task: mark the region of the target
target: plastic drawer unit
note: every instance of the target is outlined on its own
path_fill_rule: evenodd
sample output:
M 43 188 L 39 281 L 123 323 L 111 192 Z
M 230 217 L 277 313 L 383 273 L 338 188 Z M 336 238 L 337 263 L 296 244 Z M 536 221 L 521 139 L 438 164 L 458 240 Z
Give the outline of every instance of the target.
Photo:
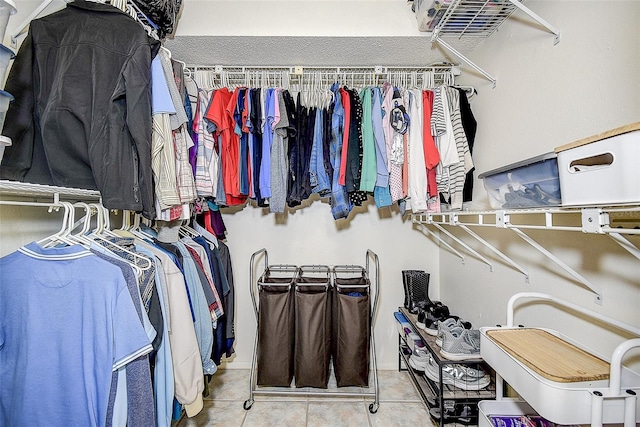
M 513 209 L 557 206 L 561 206 L 560 182 L 558 172 L 557 156 L 554 152 L 541 155 L 479 174 L 479 178 L 483 179 L 484 186 L 488 193 L 490 205 L 494 209 Z
M 640 168 L 637 163 L 640 158 L 640 122 L 618 128 L 556 148 L 563 206 L 619 205 L 640 203 Z

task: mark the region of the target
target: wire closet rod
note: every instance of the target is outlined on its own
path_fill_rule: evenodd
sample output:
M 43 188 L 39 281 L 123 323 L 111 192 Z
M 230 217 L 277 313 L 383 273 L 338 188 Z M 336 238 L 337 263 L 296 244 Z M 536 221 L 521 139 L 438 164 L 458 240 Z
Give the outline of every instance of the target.
M 396 85 L 408 87 L 433 87 L 439 84 L 454 85 L 455 76 L 460 75 L 460 67 L 452 64 L 437 64 L 426 66 L 404 67 L 370 66 L 311 66 L 307 67 L 297 66 L 232 66 L 210 65 L 188 65 L 185 69 L 187 77 L 191 77 L 202 86 L 219 87 L 262 85 L 270 85 L 274 84 L 287 88 L 317 88 L 337 82 L 357 87 L 376 86 L 388 81 Z
M 290 74 L 297 75 L 319 72 L 338 74 L 349 73 L 354 73 L 387 74 L 397 72 L 415 72 L 430 71 L 434 72 L 460 74 L 460 65 L 450 64 L 437 64 L 425 66 L 406 66 L 402 67 L 382 66 L 234 66 L 212 65 L 192 65 L 185 67 L 191 71 L 201 70 L 206 71 L 212 71 L 216 73 L 229 72 L 238 73 L 267 71 L 268 72 L 286 72 Z

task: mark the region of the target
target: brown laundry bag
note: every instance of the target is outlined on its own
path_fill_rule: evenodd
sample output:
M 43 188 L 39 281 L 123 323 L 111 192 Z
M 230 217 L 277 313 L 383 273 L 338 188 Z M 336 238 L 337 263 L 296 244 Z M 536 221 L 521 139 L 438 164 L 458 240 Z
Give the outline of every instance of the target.
M 342 279 L 336 278 L 333 294 L 333 359 L 335 375 L 338 387 L 352 386 L 367 387 L 369 383 L 370 341 L 370 331 L 371 323 L 369 286 L 367 278 L 356 278 Z M 340 289 L 338 284 L 345 284 L 354 285 L 363 284 L 362 287 Z M 353 296 L 354 292 L 360 296 Z
M 295 297 L 295 357 L 294 372 L 296 387 L 306 387 L 327 388 L 330 374 L 331 342 L 331 296 L 330 287 L 327 281 L 327 287 L 318 284 L 311 286 L 300 284 L 296 284 Z M 312 279 L 301 279 L 302 282 L 312 282 Z
M 258 345 L 257 352 L 257 385 L 264 386 L 282 386 L 289 387 L 292 382 L 294 370 L 294 305 L 293 286 L 277 286 L 259 285 Z

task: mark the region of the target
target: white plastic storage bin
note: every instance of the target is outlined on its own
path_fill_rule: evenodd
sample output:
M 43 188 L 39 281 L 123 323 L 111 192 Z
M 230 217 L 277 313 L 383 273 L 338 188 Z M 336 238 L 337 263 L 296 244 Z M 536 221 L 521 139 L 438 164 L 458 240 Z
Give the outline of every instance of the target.
M 10 16 L 16 14 L 17 10 L 16 6 L 13 0 L 0 0 L 0 43 L 4 38 L 5 32 L 7 27 Z
M 15 53 L 10 49 L 4 45 L 0 44 L 0 83 L 4 83 L 5 78 L 7 69 L 11 60 L 15 58 Z
M 558 172 L 557 156 L 554 152 L 542 155 L 479 174 L 479 178 L 483 179 L 484 186 L 488 193 L 490 205 L 494 209 L 510 209 L 531 208 L 553 206 L 560 206 L 562 202 Z
M 394 312 L 394 316 L 396 321 L 396 327 L 399 334 L 404 339 L 408 333 L 412 332 L 411 324 L 409 322 L 403 314 L 399 312 Z
M 6 113 L 9 107 L 9 105 L 14 99 L 13 95 L 5 91 L 0 90 L 0 133 L 4 124 Z
M 412 353 L 419 349 L 423 350 L 425 346 L 421 339 L 419 335 L 414 332 L 412 332 L 406 335 L 406 341 L 408 346 Z
M 527 403 L 520 400 L 506 399 L 502 400 L 483 400 L 478 403 L 479 412 L 478 427 L 496 427 L 496 423 L 491 419 L 496 419 L 497 422 L 500 417 L 519 417 L 527 415 L 538 415 Z
M 414 0 L 413 5 L 418 25 L 419 31 L 426 32 L 432 31 L 444 15 L 448 7 L 452 2 L 454 0 Z
M 558 163 L 563 206 L 615 205 L 634 204 L 640 203 L 640 168 L 638 163 L 640 159 L 640 122 L 616 129 L 582 140 L 556 148 Z
M 10 138 L 5 136 L 0 136 L 0 161 L 2 160 L 4 153 L 5 147 L 13 145 L 12 144 L 12 142 Z

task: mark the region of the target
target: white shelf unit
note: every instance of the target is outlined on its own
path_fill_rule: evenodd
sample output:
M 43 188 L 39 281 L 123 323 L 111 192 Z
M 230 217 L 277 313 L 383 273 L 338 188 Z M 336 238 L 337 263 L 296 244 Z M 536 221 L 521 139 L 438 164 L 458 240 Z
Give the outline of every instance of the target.
M 456 211 L 437 213 L 413 214 L 412 220 L 421 230 L 437 240 L 465 262 L 465 256 L 441 236 L 444 235 L 489 266 L 493 272 L 493 263 L 447 229 L 448 225 L 457 227 L 492 251 L 508 264 L 522 273 L 525 277 L 525 282 L 529 284 L 530 278 L 529 271 L 473 231 L 471 227 L 492 227 L 512 231 L 571 275 L 595 294 L 595 303 L 602 304 L 602 289 L 597 285 L 592 283 L 578 272 L 566 264 L 541 244 L 530 237 L 524 230 L 574 231 L 608 236 L 640 261 L 640 249 L 627 236 L 640 235 L 640 205 L 618 207 L 594 207 L 502 210 L 488 211 Z M 441 233 L 436 233 L 427 226 L 437 229 Z
M 549 32 L 554 35 L 554 45 L 560 42 L 560 32 L 548 22 L 527 7 L 519 0 L 445 0 L 439 2 L 444 12 L 432 31 L 431 42 L 437 43 L 464 62 L 476 71 L 492 82 L 495 88 L 496 79 L 466 57 L 442 38 L 456 38 L 460 39 L 465 37 L 484 38 L 491 36 L 514 12 L 520 11 L 526 14 Z
M 486 415 L 493 414 L 514 415 L 531 414 L 531 410 L 555 423 L 564 424 L 589 424 L 593 427 L 601 427 L 605 424 L 623 423 L 625 427 L 637 426 L 640 419 L 640 401 L 636 398 L 640 388 L 640 374 L 627 368 L 623 364 L 624 356 L 631 350 L 640 347 L 640 328 L 611 318 L 548 294 L 533 292 L 522 292 L 512 296 L 507 303 L 507 323 L 501 327 L 481 327 L 481 354 L 484 360 L 496 370 L 496 402 L 484 402 L 480 407 L 481 413 L 481 426 L 491 425 Z M 607 377 L 599 380 L 592 379 L 580 381 L 553 380 L 541 373 L 537 364 L 524 362 L 525 358 L 518 357 L 490 337 L 492 331 L 505 331 L 526 332 L 528 330 L 515 326 L 514 319 L 516 304 L 525 299 L 531 302 L 551 304 L 561 309 L 597 320 L 636 337 L 624 340 L 616 347 L 609 357 L 598 354 L 584 347 L 578 342 L 555 331 L 545 330 L 569 345 L 603 360 L 609 365 L 609 373 Z M 507 381 L 526 403 L 503 399 L 504 393 L 501 380 Z M 557 363 L 563 363 L 560 359 L 568 356 L 556 354 L 552 359 Z M 550 347 L 546 349 L 553 354 L 554 349 Z
M 100 201 L 101 197 L 100 191 L 35 184 L 14 181 L 0 180 L 0 204 L 30 206 L 49 206 L 53 207 L 60 206 L 60 201 Z

